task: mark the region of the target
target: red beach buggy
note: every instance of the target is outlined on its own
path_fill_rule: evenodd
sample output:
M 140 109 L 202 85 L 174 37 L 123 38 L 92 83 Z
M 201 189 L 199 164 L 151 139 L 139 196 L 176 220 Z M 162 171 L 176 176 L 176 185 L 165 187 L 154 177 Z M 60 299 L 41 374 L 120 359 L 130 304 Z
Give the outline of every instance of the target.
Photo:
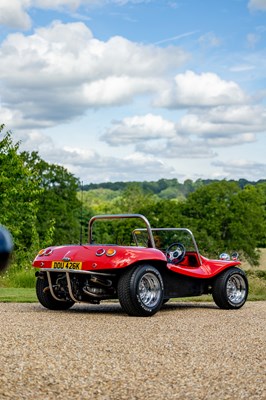
M 171 298 L 175 298 L 211 294 L 217 306 L 224 309 L 237 309 L 243 306 L 247 298 L 248 292 L 248 283 L 245 273 L 239 268 L 240 262 L 237 258 L 237 254 L 232 254 L 232 259 L 226 254 L 222 254 L 222 259 L 212 260 L 200 255 L 193 233 L 188 229 L 182 228 L 151 228 L 149 221 L 141 214 L 120 214 L 118 215 L 101 215 L 95 216 L 89 221 L 88 232 L 88 244 L 55 246 L 40 250 L 33 263 L 33 267 L 40 269 L 36 272 L 36 290 L 39 301 L 44 307 L 54 310 L 67 310 L 76 302 L 84 302 L 98 304 L 103 300 L 110 299 L 118 299 L 122 308 L 128 315 L 139 316 L 151 316 L 160 310 L 161 306 Z M 96 244 L 93 239 L 93 229 L 95 221 L 122 219 L 128 219 L 136 218 L 144 227 L 132 230 L 132 243 L 128 246 L 113 244 Z

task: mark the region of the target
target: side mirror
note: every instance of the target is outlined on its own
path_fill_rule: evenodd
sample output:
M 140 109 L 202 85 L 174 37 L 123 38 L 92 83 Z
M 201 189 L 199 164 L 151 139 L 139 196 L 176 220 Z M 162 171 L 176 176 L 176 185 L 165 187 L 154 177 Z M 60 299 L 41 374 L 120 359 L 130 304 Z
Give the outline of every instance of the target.
M 13 248 L 13 241 L 11 236 L 8 230 L 0 225 L 0 271 L 4 270 L 8 265 Z
M 233 252 L 231 255 L 231 259 L 234 261 L 237 261 L 239 258 L 239 254 L 237 252 Z

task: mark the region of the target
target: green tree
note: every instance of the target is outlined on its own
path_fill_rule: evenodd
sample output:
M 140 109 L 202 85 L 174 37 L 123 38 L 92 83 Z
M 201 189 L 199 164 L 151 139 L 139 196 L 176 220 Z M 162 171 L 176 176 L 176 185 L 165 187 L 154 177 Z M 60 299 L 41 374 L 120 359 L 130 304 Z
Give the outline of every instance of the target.
M 263 234 L 263 203 L 264 199 L 262 194 L 256 187 L 248 185 L 242 191 L 236 182 L 219 181 L 201 187 L 193 193 L 188 196 L 187 201 L 183 203 L 182 212 L 184 220 L 184 224 L 193 231 L 199 243 L 199 247 L 209 255 L 216 256 L 222 251 L 230 252 L 235 250 L 241 252 L 253 265 L 258 263 L 259 254 L 256 249 L 260 239 Z
M 266 181 L 262 182 L 261 180 L 256 186 L 256 188 L 260 193 L 262 197 L 262 211 L 260 217 L 259 215 L 260 221 L 260 222 L 262 225 L 262 230 L 263 232 L 258 242 L 258 247 L 263 248 L 265 248 L 266 246 Z
M 36 226 L 39 198 L 41 191 L 39 185 L 38 177 L 30 170 L 24 160 L 19 153 L 19 143 L 13 143 L 10 132 L 1 135 L 4 129 L 4 125 L 0 125 L 0 208 L 1 212 L 0 217 L 0 222 L 10 230 L 14 239 L 15 247 L 15 262 L 21 265 L 27 257 L 26 256 L 38 238 L 36 230 Z
M 77 178 L 63 167 L 55 164 L 50 164 L 40 158 L 37 152 L 28 153 L 23 151 L 22 157 L 30 169 L 31 173 L 37 176 L 41 190 L 39 196 L 39 206 L 37 214 L 37 229 L 41 241 L 44 241 L 46 235 L 49 230 L 53 229 L 53 242 L 49 245 L 53 244 L 57 245 L 65 243 L 79 243 L 81 203 L 78 199 L 77 194 L 79 186 L 79 182 Z
M 141 187 L 138 183 L 129 183 L 126 188 L 122 191 L 122 193 L 120 197 L 117 201 L 117 206 L 121 211 L 119 212 L 124 213 L 140 213 L 141 208 L 146 204 L 152 202 L 153 197 L 154 196 L 149 193 L 145 193 Z
M 231 220 L 228 226 L 228 233 L 226 238 L 228 247 L 233 248 L 238 247 L 244 254 L 247 260 L 252 264 L 258 264 L 259 256 L 258 246 L 262 244 L 262 240 L 265 239 L 265 196 L 260 188 L 255 186 L 247 185 L 244 189 L 238 192 L 237 195 L 232 198 L 230 210 L 231 212 Z

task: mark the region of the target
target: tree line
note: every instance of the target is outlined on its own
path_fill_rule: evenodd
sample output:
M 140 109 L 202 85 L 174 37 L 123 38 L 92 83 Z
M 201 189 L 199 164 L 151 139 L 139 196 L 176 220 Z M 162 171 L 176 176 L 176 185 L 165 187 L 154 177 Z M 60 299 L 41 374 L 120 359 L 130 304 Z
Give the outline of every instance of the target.
M 132 182 L 130 183 L 138 186 L 146 193 L 154 194 L 163 199 L 168 199 L 185 198 L 191 193 L 197 190 L 199 187 L 210 184 L 210 183 L 219 182 L 219 180 L 202 179 L 198 179 L 194 182 L 189 179 L 185 180 L 184 183 L 180 183 L 176 178 L 170 179 L 166 179 L 163 178 L 156 181 Z M 99 189 L 108 189 L 116 192 L 120 192 L 126 189 L 128 185 L 128 182 L 104 182 L 102 183 L 93 183 L 87 184 L 83 186 L 83 190 L 87 191 Z M 251 185 L 253 186 L 259 183 L 266 183 L 266 179 L 262 179 L 258 181 L 249 181 L 245 179 L 240 179 L 237 181 L 229 180 L 229 182 L 236 182 L 242 190 L 246 185 Z
M 79 237 L 79 215 L 81 206 L 77 194 L 80 181 L 63 167 L 55 164 L 51 164 L 41 159 L 37 152 L 20 152 L 20 142 L 14 143 L 11 132 L 4 132 L 4 125 L 0 125 L 0 224 L 4 225 L 11 232 L 14 241 L 13 268 L 20 269 L 30 267 L 33 258 L 41 248 L 49 245 L 77 241 Z
M 37 152 L 20 151 L 20 143 L 14 143 L 11 132 L 5 132 L 2 124 L 0 131 L 0 223 L 9 229 L 14 239 L 15 249 L 12 268 L 18 270 L 30 267 L 33 258 L 40 248 L 52 245 L 87 242 L 87 222 L 94 214 L 121 213 L 139 213 L 146 216 L 153 227 L 187 227 L 193 231 L 201 252 L 206 256 L 217 257 L 221 251 L 239 251 L 251 264 L 256 265 L 259 259 L 258 248 L 266 246 L 266 181 L 250 182 L 245 180 L 235 181 L 207 181 L 199 180 L 195 182 L 188 180 L 181 184 L 175 179 L 161 179 L 156 182 L 122 182 L 86 185 L 82 188 L 79 180 L 64 167 L 44 161 Z M 123 243 L 132 233 L 132 221 L 124 224 L 118 224 L 115 230 L 107 225 L 96 228 L 101 240 L 107 243 L 112 243 L 111 235 L 115 232 L 115 240 Z

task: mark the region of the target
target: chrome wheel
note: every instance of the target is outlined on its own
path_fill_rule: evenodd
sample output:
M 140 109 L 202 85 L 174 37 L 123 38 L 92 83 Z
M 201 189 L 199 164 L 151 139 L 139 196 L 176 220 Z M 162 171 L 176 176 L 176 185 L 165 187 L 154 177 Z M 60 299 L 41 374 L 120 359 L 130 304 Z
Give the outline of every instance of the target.
M 245 272 L 239 268 L 234 266 L 224 271 L 215 278 L 213 286 L 212 291 L 213 298 L 218 307 L 225 309 L 238 309 L 242 307 L 245 303 L 248 295 L 248 281 Z
M 231 276 L 230 276 L 227 282 L 226 288 L 228 300 L 233 304 L 237 304 L 236 305 L 240 303 L 245 299 L 246 295 L 246 283 L 244 279 L 241 275 L 235 274 Z
M 145 273 L 147 274 L 143 275 L 139 282 L 139 286 L 138 288 L 140 299 L 143 304 L 148 307 L 152 307 L 156 306 L 161 299 L 161 285 L 159 280 L 157 276 L 152 273 Z
M 164 298 L 164 283 L 161 274 L 157 268 L 148 264 L 141 264 L 127 270 L 121 276 L 118 282 L 118 289 L 117 287 L 119 301 L 124 311 L 130 315 L 135 316 L 141 316 L 145 317 L 154 315 L 161 308 Z

